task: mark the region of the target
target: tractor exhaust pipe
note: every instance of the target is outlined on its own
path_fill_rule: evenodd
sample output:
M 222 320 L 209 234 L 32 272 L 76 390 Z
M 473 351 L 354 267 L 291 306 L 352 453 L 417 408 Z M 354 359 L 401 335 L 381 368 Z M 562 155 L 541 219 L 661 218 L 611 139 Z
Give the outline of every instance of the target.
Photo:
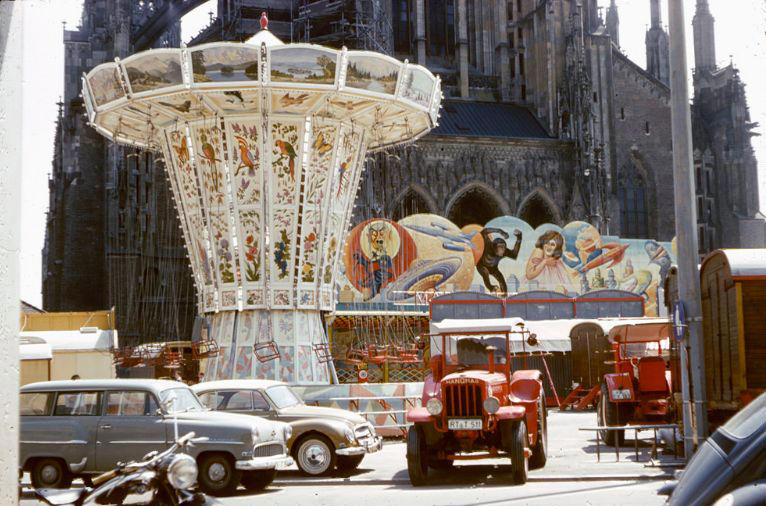
M 494 358 L 495 352 L 497 348 L 493 346 L 488 346 L 487 345 L 486 350 L 488 353 L 488 362 L 489 360 L 488 367 L 489 373 L 494 373 L 495 371 L 495 362 Z

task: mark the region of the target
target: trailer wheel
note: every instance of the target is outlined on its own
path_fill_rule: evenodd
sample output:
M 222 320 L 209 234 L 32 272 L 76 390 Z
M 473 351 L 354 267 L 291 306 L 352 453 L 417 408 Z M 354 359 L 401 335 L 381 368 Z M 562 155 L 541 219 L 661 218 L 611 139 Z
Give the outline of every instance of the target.
M 532 454 L 529 461 L 529 469 L 539 469 L 545 466 L 547 459 L 548 438 L 547 423 L 547 409 L 544 398 L 541 394 L 538 404 L 538 433 L 536 443 L 532 450 Z
M 428 454 L 424 432 L 421 426 L 415 424 L 410 427 L 408 431 L 407 444 L 407 468 L 410 481 L 413 486 L 421 486 L 427 484 L 428 472 Z
M 611 401 L 609 397 L 609 393 L 606 384 L 601 384 L 601 393 L 599 401 L 597 405 L 597 418 L 599 426 L 619 426 L 625 424 L 626 418 L 623 413 L 624 411 L 619 404 Z M 622 446 L 624 443 L 624 430 L 603 430 L 599 432 L 600 438 L 609 446 Z
M 506 428 L 510 427 L 510 444 L 509 453 L 511 454 L 512 474 L 512 479 L 515 484 L 525 484 L 527 480 L 529 468 L 529 460 L 525 454 L 525 450 L 528 444 L 528 436 L 526 424 L 522 419 L 508 424 L 504 424 Z

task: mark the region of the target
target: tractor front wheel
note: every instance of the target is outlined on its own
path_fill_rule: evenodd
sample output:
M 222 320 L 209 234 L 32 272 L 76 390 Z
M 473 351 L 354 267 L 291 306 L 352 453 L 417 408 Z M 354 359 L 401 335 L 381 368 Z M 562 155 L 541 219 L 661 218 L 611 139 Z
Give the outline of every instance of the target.
M 427 483 L 428 473 L 428 451 L 424 432 L 421 426 L 414 424 L 408 429 L 407 446 L 407 465 L 409 478 L 413 486 L 422 486 Z
M 529 460 L 526 456 L 525 451 L 528 445 L 528 434 L 526 424 L 523 420 L 515 420 L 501 422 L 501 435 L 503 447 L 508 454 L 509 452 L 511 459 L 511 475 L 512 479 L 515 484 L 524 484 L 527 480 L 529 468 Z
M 621 405 L 610 400 L 609 392 L 606 384 L 602 384 L 600 398 L 597 407 L 597 418 L 599 426 L 620 426 L 625 424 L 627 420 Z M 609 446 L 622 446 L 624 443 L 624 430 L 601 430 L 599 433 L 601 439 Z

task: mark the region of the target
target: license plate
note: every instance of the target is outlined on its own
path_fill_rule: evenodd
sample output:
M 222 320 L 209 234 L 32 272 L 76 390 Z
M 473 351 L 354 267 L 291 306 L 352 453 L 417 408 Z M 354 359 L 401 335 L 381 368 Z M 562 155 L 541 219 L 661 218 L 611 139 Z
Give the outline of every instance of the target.
M 626 389 L 616 389 L 612 391 L 612 395 L 613 399 L 618 400 L 630 400 L 631 398 L 631 394 L 630 390 Z
M 482 430 L 482 419 L 448 419 L 448 429 L 453 430 Z

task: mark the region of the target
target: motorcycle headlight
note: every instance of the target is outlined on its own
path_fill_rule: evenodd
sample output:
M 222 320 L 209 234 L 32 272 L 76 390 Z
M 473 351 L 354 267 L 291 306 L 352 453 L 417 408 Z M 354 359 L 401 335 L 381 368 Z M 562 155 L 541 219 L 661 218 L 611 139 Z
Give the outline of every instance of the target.
M 734 496 L 730 493 L 723 496 L 717 500 L 714 504 L 714 506 L 732 506 L 734 503 Z
M 483 405 L 485 411 L 490 414 L 495 414 L 499 410 L 500 404 L 500 400 L 493 396 L 489 396 L 484 400 Z
M 196 483 L 198 474 L 198 468 L 196 462 L 191 456 L 184 454 L 176 454 L 168 467 L 167 476 L 169 483 L 176 489 L 188 489 Z
M 355 438 L 354 433 L 352 429 L 348 427 L 344 427 L 344 435 L 348 442 L 351 443 L 355 442 Z
M 433 416 L 437 416 L 441 414 L 443 409 L 443 404 L 438 398 L 432 398 L 427 401 L 426 406 L 427 411 Z
M 287 424 L 286 424 L 284 428 L 284 441 L 288 441 L 292 435 L 293 430 L 292 429 L 291 425 Z

